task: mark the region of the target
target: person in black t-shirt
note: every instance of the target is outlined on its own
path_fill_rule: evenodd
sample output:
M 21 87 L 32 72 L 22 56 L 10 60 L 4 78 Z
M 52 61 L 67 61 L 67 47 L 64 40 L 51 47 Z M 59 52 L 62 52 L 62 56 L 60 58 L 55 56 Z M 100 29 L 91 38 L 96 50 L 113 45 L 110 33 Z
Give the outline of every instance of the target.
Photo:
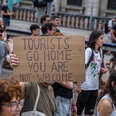
M 61 82 L 59 83 L 54 83 L 52 86 L 54 91 L 55 99 L 56 97 L 56 102 L 57 112 L 55 112 L 54 116 L 70 116 L 71 114 L 71 106 L 72 94 L 73 82 Z

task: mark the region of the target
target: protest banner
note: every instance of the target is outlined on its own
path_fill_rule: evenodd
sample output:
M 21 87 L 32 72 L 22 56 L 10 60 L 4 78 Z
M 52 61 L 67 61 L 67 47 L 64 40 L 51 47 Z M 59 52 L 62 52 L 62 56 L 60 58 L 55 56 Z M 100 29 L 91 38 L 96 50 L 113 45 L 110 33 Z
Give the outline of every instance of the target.
M 45 36 L 35 37 L 30 36 L 26 37 L 18 37 L 14 38 L 14 52 L 17 56 L 19 59 L 20 63 L 14 70 L 13 74 L 16 80 L 23 81 L 30 81 L 34 82 L 39 81 L 37 82 L 50 81 L 82 81 L 80 82 L 84 81 L 85 71 L 85 38 L 82 36 Z

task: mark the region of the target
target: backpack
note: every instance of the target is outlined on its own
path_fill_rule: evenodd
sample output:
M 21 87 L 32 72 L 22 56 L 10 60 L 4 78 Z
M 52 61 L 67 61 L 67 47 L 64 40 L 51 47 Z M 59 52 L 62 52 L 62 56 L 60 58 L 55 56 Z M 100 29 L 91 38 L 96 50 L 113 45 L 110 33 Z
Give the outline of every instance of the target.
M 108 20 L 105 24 L 105 32 L 106 34 L 110 31 L 108 25 Z
M 43 7 L 47 7 L 47 0 L 33 0 L 34 7 L 43 8 Z
M 90 50 L 92 50 L 91 57 L 90 57 L 88 62 L 85 66 L 86 70 L 87 69 L 90 63 L 93 59 L 94 57 L 94 53 L 92 49 Z M 100 57 L 102 57 L 102 49 L 99 50 L 100 54 Z

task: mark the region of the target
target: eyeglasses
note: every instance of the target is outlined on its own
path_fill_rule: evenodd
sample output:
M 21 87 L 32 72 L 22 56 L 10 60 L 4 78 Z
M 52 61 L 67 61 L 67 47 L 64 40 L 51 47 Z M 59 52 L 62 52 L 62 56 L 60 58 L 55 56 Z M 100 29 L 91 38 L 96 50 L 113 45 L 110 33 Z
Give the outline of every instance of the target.
M 13 112 L 16 111 L 14 112 L 18 111 L 18 107 L 21 106 L 23 106 L 24 102 L 24 100 L 20 100 L 19 102 L 14 101 L 9 103 L 1 104 L 3 105 L 10 108 L 12 112 L 13 110 Z

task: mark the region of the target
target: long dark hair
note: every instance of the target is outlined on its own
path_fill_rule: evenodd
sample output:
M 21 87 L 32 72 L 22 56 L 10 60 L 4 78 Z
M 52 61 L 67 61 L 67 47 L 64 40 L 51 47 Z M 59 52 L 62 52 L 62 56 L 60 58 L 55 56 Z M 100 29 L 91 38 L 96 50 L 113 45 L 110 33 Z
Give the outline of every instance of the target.
M 116 89 L 113 85 L 112 87 L 112 83 L 113 81 L 116 87 L 116 70 L 114 70 L 111 74 L 107 81 L 107 82 L 104 87 L 99 94 L 97 102 L 98 101 L 99 102 L 102 97 L 106 94 L 109 94 L 112 99 L 112 100 L 116 107 Z
M 103 32 L 99 31 L 93 31 L 90 35 L 87 47 L 89 47 L 94 50 L 95 48 L 96 40 L 103 34 L 105 34 Z

